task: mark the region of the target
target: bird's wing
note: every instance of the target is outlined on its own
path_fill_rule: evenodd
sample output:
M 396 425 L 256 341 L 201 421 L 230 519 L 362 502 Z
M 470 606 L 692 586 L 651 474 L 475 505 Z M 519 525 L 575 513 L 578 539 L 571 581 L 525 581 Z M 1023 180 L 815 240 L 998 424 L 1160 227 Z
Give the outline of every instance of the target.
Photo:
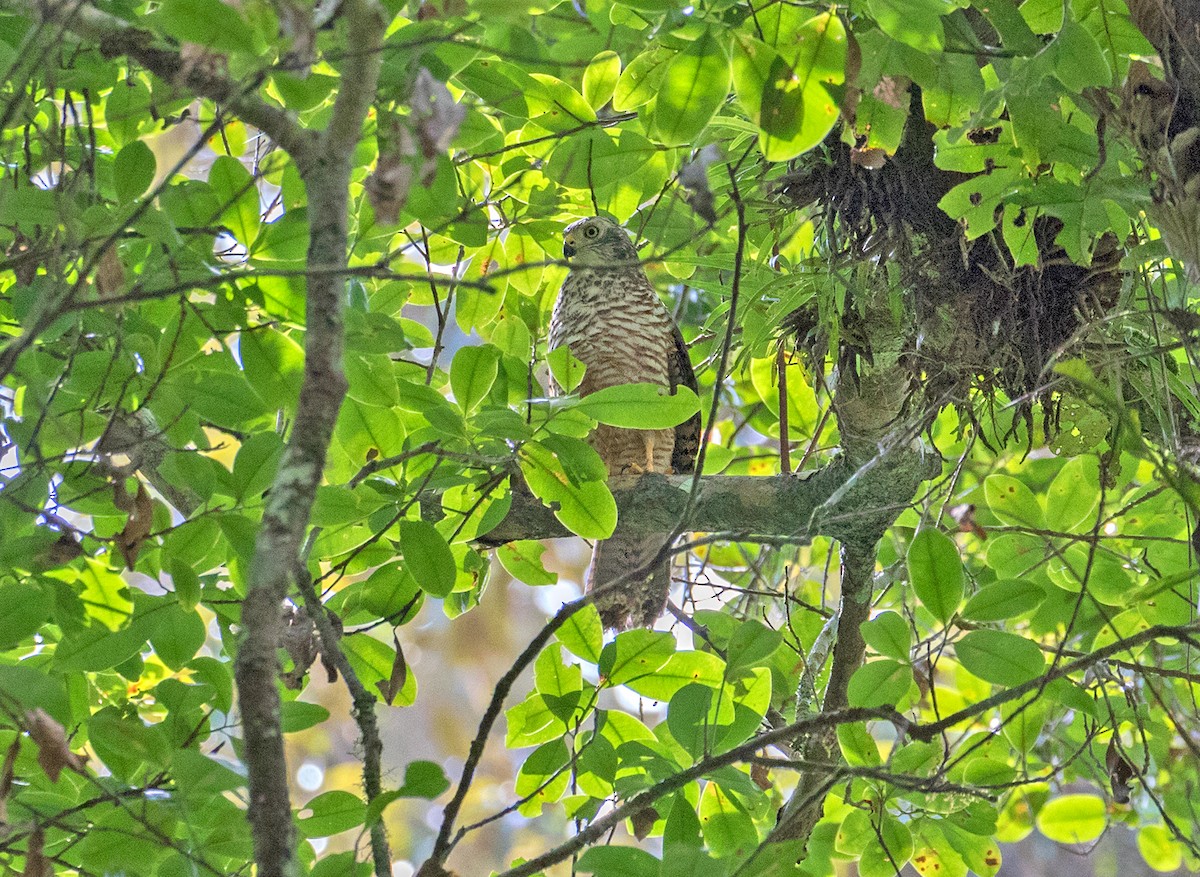
M 694 470 L 701 434 L 701 416 L 698 411 L 688 420 L 676 427 L 674 448 L 672 455 L 672 468 L 675 473 L 686 474 Z M 673 349 L 668 353 L 668 370 L 671 392 L 674 393 L 679 386 L 685 386 L 698 394 L 698 382 L 692 366 L 686 344 L 677 324 L 672 323 L 674 339 Z

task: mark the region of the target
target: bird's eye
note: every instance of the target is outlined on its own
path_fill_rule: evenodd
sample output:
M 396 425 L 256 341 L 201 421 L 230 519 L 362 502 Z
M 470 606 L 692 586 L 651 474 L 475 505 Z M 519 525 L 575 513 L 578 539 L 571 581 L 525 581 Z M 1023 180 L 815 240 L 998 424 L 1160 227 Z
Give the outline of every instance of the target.
M 599 233 L 599 229 L 594 226 L 590 226 L 585 229 L 585 236 L 589 238 L 595 238 Z

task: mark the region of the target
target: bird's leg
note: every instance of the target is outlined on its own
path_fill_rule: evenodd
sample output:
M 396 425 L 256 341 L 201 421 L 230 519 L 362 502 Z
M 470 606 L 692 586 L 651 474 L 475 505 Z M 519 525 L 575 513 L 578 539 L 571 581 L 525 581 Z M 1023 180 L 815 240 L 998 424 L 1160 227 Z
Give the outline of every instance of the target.
M 642 434 L 645 451 L 645 472 L 654 472 L 654 466 L 655 434 L 652 430 L 644 430 Z

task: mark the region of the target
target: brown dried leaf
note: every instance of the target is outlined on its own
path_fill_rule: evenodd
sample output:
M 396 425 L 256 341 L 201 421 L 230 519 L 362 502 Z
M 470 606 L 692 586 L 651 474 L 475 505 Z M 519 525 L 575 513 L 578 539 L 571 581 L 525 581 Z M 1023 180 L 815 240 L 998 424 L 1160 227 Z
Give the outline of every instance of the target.
M 1106 750 L 1106 768 L 1109 774 L 1113 800 L 1119 804 L 1127 804 L 1130 800 L 1130 781 L 1136 777 L 1136 770 L 1130 761 L 1125 757 L 1118 744 L 1116 733 L 1114 734 Z
M 851 147 L 850 156 L 851 163 L 865 168 L 869 170 L 879 170 L 885 165 L 888 157 L 886 150 L 878 147 Z
M 396 697 L 403 688 L 407 678 L 408 672 L 407 663 L 397 634 L 393 630 L 393 636 L 395 651 L 395 655 L 389 679 L 385 682 L 381 681 L 376 682 L 376 686 L 388 705 L 392 705 Z
M 38 570 L 45 570 L 57 568 L 66 565 L 76 558 L 82 556 L 83 550 L 79 542 L 71 532 L 62 532 L 56 540 L 48 545 L 39 552 L 36 558 L 35 565 Z
M 721 158 L 720 149 L 714 144 L 709 144 L 700 150 L 693 159 L 681 168 L 678 175 L 678 182 L 687 192 L 686 200 L 696 213 L 709 225 L 714 224 L 718 218 L 715 209 L 715 198 L 708 181 L 707 168 L 713 163 Z
M 41 265 L 41 261 L 32 246 L 34 242 L 18 230 L 12 242 L 6 251 L 5 256 L 19 283 L 23 285 L 28 285 L 33 282 Z
M 153 521 L 153 501 L 143 483 L 139 479 L 137 492 L 128 506 L 129 515 L 125 527 L 115 538 L 116 543 L 120 549 L 128 569 L 133 569 L 141 547 L 151 532 Z M 123 482 L 118 480 L 120 486 L 117 490 L 124 500 L 128 501 Z M 126 508 L 117 501 L 119 507 Z
M 872 91 L 873 96 L 881 102 L 896 109 L 902 109 L 907 105 L 910 82 L 906 77 L 892 77 L 886 76 L 881 78 Z
M 416 131 L 425 159 L 434 159 L 448 150 L 466 115 L 466 107 L 456 102 L 444 83 L 437 80 L 426 68 L 422 67 L 417 74 L 410 97 L 411 117 L 416 123 Z M 423 174 L 423 184 L 428 184 L 424 177 L 433 173 L 436 169 L 427 165 Z
M 317 632 L 314 624 L 303 608 L 288 606 L 284 611 L 284 625 L 279 644 L 287 652 L 293 663 L 293 669 L 282 674 L 282 680 L 289 689 L 297 690 L 302 687 L 304 678 L 319 653 Z
M 751 764 L 750 778 L 761 790 L 768 791 L 773 787 L 773 783 L 770 777 L 769 768 L 765 765 L 758 763 Z
M 636 812 L 630 817 L 630 821 L 634 835 L 638 841 L 644 840 L 648 836 L 659 816 L 656 810 L 651 807 L 646 807 Z
M 114 295 L 124 287 L 125 281 L 125 271 L 114 243 L 105 249 L 97 261 L 94 275 L 94 280 L 97 291 L 102 298 Z
M 950 508 L 950 515 L 958 526 L 959 531 L 973 534 L 983 541 L 987 538 L 987 530 L 977 522 L 975 515 L 977 507 L 973 504 L 962 504 Z
M 38 762 L 52 782 L 56 782 L 62 770 L 66 768 L 85 776 L 86 758 L 70 750 L 63 726 L 40 707 L 25 713 L 25 721 L 30 737 L 38 747 Z
M 377 221 L 386 224 L 394 224 L 398 221 L 400 212 L 405 205 L 415 177 L 414 162 L 415 146 L 409 133 L 403 128 L 399 128 L 395 140 L 388 152 L 380 153 L 375 170 L 364 180 L 364 186 L 369 202 L 374 210 Z
M 18 736 L 10 746 L 5 758 L 2 770 L 0 774 L 0 826 L 8 822 L 7 811 L 7 803 L 13 786 L 15 760 L 20 748 L 20 737 Z

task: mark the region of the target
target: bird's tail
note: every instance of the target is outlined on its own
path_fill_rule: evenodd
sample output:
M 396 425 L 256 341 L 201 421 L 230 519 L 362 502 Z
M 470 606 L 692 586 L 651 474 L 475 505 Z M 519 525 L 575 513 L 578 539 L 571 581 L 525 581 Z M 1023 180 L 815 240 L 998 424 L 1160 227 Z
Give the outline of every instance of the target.
M 653 561 L 666 540 L 667 534 L 618 535 L 596 543 L 586 577 L 586 586 L 589 593 L 620 579 L 622 580 L 598 596 L 595 603 L 605 628 L 616 630 L 651 626 L 665 610 L 671 583 L 669 557 L 658 563 L 650 571 L 635 575 Z

